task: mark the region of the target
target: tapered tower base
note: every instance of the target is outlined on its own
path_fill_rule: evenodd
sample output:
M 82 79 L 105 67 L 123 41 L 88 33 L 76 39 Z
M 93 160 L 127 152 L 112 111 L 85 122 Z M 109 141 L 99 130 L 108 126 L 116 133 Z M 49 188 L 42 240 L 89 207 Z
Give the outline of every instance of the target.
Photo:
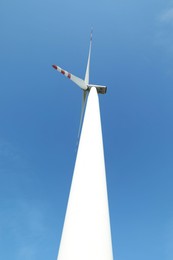
M 110 226 L 108 203 L 106 181 L 104 156 L 100 115 L 98 96 L 96 88 L 92 87 L 89 93 L 79 145 L 74 171 L 69 198 L 60 245 L 58 257 L 58 260 L 113 260 Z

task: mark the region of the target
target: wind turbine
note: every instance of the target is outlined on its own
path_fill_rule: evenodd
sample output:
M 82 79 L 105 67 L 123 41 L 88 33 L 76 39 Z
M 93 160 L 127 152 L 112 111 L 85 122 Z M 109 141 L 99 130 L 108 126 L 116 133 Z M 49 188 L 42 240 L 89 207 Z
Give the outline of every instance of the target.
M 105 86 L 89 84 L 89 76 L 90 60 L 92 40 L 92 32 L 91 32 L 89 52 L 85 78 L 84 80 L 77 77 L 55 65 L 51 66 L 77 84 L 83 91 L 82 116 L 83 116 L 87 93 L 88 95 L 78 149 L 70 192 L 68 202 L 64 223 L 59 250 L 58 256 L 57 260 L 113 260 L 111 234 L 108 202 L 105 167 L 102 134 L 99 105 L 98 94 L 105 94 L 107 89 Z
M 90 39 L 90 43 L 88 59 L 85 76 L 85 78 L 84 80 L 72 74 L 56 65 L 52 65 L 52 67 L 58 71 L 71 80 L 83 90 L 82 99 L 82 104 L 81 115 L 79 131 L 78 135 L 79 135 L 81 127 L 83 115 L 84 113 L 85 103 L 87 95 L 87 94 L 93 86 L 94 87 L 97 89 L 97 93 L 100 94 L 105 94 L 107 90 L 107 87 L 105 86 L 97 85 L 93 84 L 89 84 L 89 77 L 90 65 L 90 61 L 92 42 L 92 30 L 91 32 Z

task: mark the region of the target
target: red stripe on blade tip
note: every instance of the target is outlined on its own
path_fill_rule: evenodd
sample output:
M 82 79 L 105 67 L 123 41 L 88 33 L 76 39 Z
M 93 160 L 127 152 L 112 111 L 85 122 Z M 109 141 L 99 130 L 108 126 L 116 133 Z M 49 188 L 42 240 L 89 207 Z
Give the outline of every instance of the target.
M 53 68 L 57 70 L 57 66 L 56 65 L 52 65 Z

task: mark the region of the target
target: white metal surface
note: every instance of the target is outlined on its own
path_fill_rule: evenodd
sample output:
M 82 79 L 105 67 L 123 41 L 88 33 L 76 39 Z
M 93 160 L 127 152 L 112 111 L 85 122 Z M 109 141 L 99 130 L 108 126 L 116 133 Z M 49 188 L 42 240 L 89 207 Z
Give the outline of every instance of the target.
M 88 88 L 85 82 L 85 81 L 80 78 L 76 76 L 75 76 L 67 71 L 63 69 L 56 65 L 52 65 L 52 67 L 68 78 L 70 79 L 82 89 L 85 90 Z
M 98 96 L 96 88 L 92 87 L 89 93 L 80 140 L 78 150 L 69 198 L 64 224 L 58 256 L 57 260 L 113 260 L 109 214 L 107 193 L 104 156 L 100 115 Z
M 88 84 L 89 84 L 89 78 L 90 64 L 91 49 L 92 45 L 92 30 L 91 32 L 90 39 L 90 43 L 89 52 L 87 66 L 85 76 L 85 83 Z

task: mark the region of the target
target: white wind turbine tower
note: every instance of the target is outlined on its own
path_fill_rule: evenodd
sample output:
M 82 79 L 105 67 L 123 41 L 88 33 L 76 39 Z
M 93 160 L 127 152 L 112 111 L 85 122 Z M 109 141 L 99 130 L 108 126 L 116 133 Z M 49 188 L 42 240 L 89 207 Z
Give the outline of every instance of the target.
M 107 191 L 104 155 L 101 126 L 98 93 L 105 94 L 107 88 L 104 86 L 89 84 L 89 73 L 92 37 L 92 32 L 91 34 L 88 61 L 84 80 L 77 77 L 55 65 L 52 65 L 53 67 L 77 84 L 83 91 L 83 100 L 82 104 L 81 125 L 83 117 L 83 122 L 75 165 L 71 187 L 62 234 L 57 260 L 113 260 L 112 246 L 110 224 Z M 84 109 L 87 93 L 88 95 L 85 112 L 84 115 Z

